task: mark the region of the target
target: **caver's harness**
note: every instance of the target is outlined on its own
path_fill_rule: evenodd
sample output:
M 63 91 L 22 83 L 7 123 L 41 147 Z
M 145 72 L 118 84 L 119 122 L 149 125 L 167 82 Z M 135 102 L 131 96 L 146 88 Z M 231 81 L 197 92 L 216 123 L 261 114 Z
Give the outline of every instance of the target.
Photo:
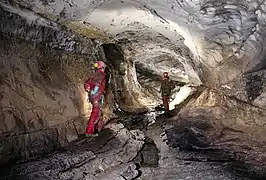
M 94 124 L 100 123 L 99 122 L 101 119 L 102 121 L 102 111 L 104 100 L 104 90 L 102 85 L 106 79 L 104 77 L 102 81 L 100 84 L 100 86 L 98 90 L 96 90 L 101 92 L 100 98 L 99 96 L 99 100 L 97 97 L 97 100 L 92 101 L 95 106 L 95 103 L 98 109 L 99 107 L 99 115 L 97 120 L 95 120 Z M 94 93 L 97 94 L 99 94 L 99 92 Z M 91 102 L 91 97 L 90 99 Z M 105 84 L 104 86 L 106 86 Z M 91 96 L 91 94 L 89 95 Z

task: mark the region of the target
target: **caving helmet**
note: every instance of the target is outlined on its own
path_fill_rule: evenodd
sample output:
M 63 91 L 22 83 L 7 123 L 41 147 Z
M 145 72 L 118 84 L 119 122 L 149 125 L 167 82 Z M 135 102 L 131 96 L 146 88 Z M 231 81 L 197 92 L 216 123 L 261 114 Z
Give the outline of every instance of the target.
M 168 72 L 164 72 L 163 75 L 165 77 L 169 77 L 168 74 Z
M 103 70 L 106 66 L 104 62 L 102 61 L 97 61 L 94 65 L 95 70 L 96 69 L 100 69 L 103 68 Z

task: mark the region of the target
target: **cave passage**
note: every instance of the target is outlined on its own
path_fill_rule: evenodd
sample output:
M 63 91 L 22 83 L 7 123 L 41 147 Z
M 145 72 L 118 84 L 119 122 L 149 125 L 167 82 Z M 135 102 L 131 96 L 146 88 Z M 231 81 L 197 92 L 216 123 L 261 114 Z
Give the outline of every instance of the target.
M 22 179 L 33 180 L 44 179 L 67 180 L 86 180 L 172 180 L 177 179 L 200 180 L 266 180 L 266 151 L 265 144 L 266 100 L 265 45 L 266 29 L 265 13 L 266 1 L 252 1 L 240 0 L 237 4 L 231 0 L 184 1 L 134 0 L 88 0 L 84 1 L 60 0 L 49 1 L 45 0 L 30 1 L 24 0 L 5 0 L 0 2 L 0 179 Z M 108 82 L 105 93 L 103 111 L 104 127 L 97 137 L 83 137 L 93 105 L 87 101 L 88 95 L 84 88 L 84 83 L 94 72 L 93 64 L 100 60 L 105 62 Z M 170 98 L 169 113 L 163 112 L 160 88 L 163 72 L 168 72 L 173 86 Z

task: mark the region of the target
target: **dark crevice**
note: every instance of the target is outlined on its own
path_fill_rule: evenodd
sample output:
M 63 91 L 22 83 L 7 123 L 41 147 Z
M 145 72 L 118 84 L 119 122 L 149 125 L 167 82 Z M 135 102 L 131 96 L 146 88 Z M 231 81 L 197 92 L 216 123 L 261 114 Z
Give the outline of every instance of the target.
M 246 89 L 248 97 L 248 100 L 250 103 L 254 101 L 257 97 L 261 95 L 263 91 L 264 82 L 263 77 L 262 77 L 258 75 L 249 75 L 247 76 Z
M 186 119 L 180 121 L 179 125 L 172 128 L 166 130 L 167 142 L 168 145 L 173 148 L 179 148 L 180 152 L 186 153 L 186 156 L 176 157 L 179 160 L 195 162 L 218 163 L 225 164 L 228 171 L 232 172 L 233 171 L 238 175 L 248 177 L 251 179 L 265 179 L 266 175 L 265 172 L 256 171 L 256 165 L 246 164 L 244 158 L 248 154 L 245 154 L 245 150 L 240 149 L 240 153 L 235 150 L 225 150 L 227 146 L 232 146 L 223 144 L 216 143 L 211 141 L 212 137 L 208 132 L 215 127 L 210 126 L 208 123 L 209 120 L 205 119 L 206 121 L 204 125 L 204 119 L 197 119 L 197 121 Z M 240 140 L 236 139 L 236 142 L 231 143 L 235 143 Z M 242 132 L 237 131 L 238 134 Z M 220 138 L 219 136 L 214 139 Z
M 158 167 L 159 157 L 159 151 L 155 144 L 153 140 L 147 137 L 146 136 L 145 142 L 142 148 L 138 153 L 136 157 L 132 160 L 133 162 L 138 164 L 142 167 Z
M 134 178 L 131 180 L 136 180 L 142 176 L 142 171 L 139 170 L 140 166 L 141 167 L 138 163 L 134 164 L 136 165 L 136 170 L 138 171 L 138 175 Z
M 127 178 L 122 175 L 119 175 L 125 180 L 127 180 Z
M 127 129 L 132 130 L 139 129 L 144 130 L 146 129 L 149 122 L 147 117 L 145 116 L 146 112 L 145 113 L 137 114 L 132 115 L 134 114 L 132 114 L 128 116 L 126 116 L 119 118 L 118 122 L 123 124 Z
M 122 63 L 126 63 L 127 65 L 127 62 L 125 61 L 123 53 L 121 49 L 118 45 L 111 43 L 109 44 L 103 44 L 101 45 L 104 51 L 108 66 L 109 66 L 109 72 L 111 75 L 110 83 L 110 87 L 114 95 L 115 101 L 119 106 L 122 111 L 125 111 L 123 107 L 123 106 L 125 103 L 126 98 L 127 95 L 125 91 L 124 90 L 126 85 L 123 79 L 123 77 L 125 74 L 126 69 L 122 69 L 121 66 Z

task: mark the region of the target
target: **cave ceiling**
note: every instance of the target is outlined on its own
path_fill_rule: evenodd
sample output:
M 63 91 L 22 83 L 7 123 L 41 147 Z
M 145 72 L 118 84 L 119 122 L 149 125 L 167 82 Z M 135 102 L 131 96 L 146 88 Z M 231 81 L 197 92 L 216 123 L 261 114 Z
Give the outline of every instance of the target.
M 220 84 L 226 84 L 246 72 L 257 71 L 263 69 L 266 65 L 264 58 L 265 53 L 266 21 L 265 14 L 266 8 L 266 4 L 265 0 L 74 0 L 14 0 L 11 4 L 17 4 L 43 16 L 63 24 L 67 24 L 73 22 L 87 26 L 92 26 L 109 35 L 118 41 L 125 39 L 130 39 L 130 48 L 135 54 L 129 53 L 130 59 L 146 67 L 150 64 L 156 65 L 150 68 L 158 75 L 164 71 L 169 70 L 171 76 L 185 82 L 188 81 L 198 84 L 202 83 L 200 77 L 205 76 L 205 81 L 212 76 L 213 82 Z M 183 63 L 182 68 L 178 65 L 177 61 Z M 161 59 L 165 59 L 165 63 L 160 62 Z M 125 45 L 124 50 L 128 50 Z M 158 65 L 162 68 L 158 70 Z

